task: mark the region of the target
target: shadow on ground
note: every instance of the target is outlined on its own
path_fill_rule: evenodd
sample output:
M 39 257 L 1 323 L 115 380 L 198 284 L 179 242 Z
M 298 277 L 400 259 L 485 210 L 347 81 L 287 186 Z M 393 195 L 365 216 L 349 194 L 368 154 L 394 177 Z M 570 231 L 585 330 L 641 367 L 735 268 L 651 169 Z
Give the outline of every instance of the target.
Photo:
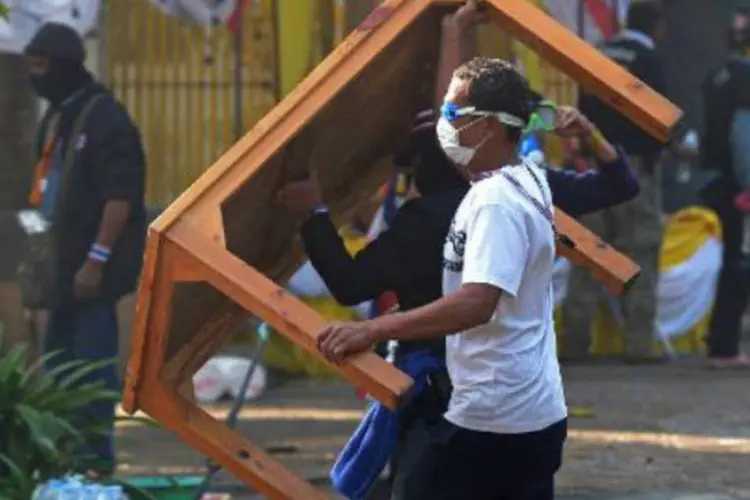
M 665 366 L 578 366 L 565 368 L 566 390 L 571 408 L 586 418 L 572 417 L 564 467 L 559 474 L 558 489 L 568 494 L 585 493 L 619 494 L 665 492 L 718 492 L 732 494 L 737 498 L 750 498 L 750 411 L 750 393 L 747 373 L 715 373 L 691 363 Z M 268 392 L 262 399 L 252 403 L 244 410 L 239 428 L 242 433 L 269 449 L 272 455 L 301 475 L 316 482 L 325 481 L 330 465 L 360 418 L 363 405 L 355 397 L 351 387 L 338 383 L 300 379 L 291 381 Z M 166 432 L 140 424 L 125 424 L 118 429 L 121 475 L 191 474 L 202 473 L 204 459 Z M 225 416 L 229 402 L 207 408 L 216 417 Z M 216 479 L 220 486 L 236 485 L 236 481 L 225 473 Z M 582 499 L 590 496 L 573 496 Z

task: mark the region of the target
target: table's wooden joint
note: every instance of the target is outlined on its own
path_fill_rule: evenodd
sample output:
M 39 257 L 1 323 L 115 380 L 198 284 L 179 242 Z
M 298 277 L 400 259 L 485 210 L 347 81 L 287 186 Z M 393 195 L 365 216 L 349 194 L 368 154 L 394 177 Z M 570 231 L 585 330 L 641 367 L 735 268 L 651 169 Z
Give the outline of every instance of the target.
M 148 393 L 150 397 L 143 401 L 143 410 L 158 421 L 167 429 L 190 443 L 200 452 L 217 460 L 228 470 L 266 498 L 280 500 L 327 500 L 329 497 L 267 455 L 261 447 L 216 420 L 199 408 L 188 398 L 184 398 L 171 388 L 166 387 L 154 380 L 149 380 Z
M 555 210 L 556 225 L 560 239 L 558 246 L 558 254 L 570 260 L 573 264 L 581 266 L 590 270 L 595 278 L 612 293 L 621 296 L 640 274 L 640 267 L 628 257 L 621 253 L 605 242 L 598 236 L 580 224 L 574 219 L 559 209 Z
M 212 276 L 210 282 L 214 288 L 245 310 L 252 312 L 282 334 L 321 360 L 325 361 L 317 350 L 315 335 L 325 324 L 322 318 L 298 299 L 224 249 L 214 244 L 186 220 L 182 220 L 172 227 L 169 234 L 170 243 L 176 246 L 176 259 L 195 269 L 201 269 Z M 373 353 L 363 353 L 340 365 L 329 365 L 331 369 L 340 373 L 356 386 L 365 391 L 387 407 L 394 409 L 399 407 L 401 399 L 406 396 L 413 382 L 409 377 Z M 193 336 L 189 344 L 198 346 L 207 341 L 205 332 Z M 171 370 L 180 369 L 182 374 L 186 373 L 184 360 L 180 360 L 171 365 Z

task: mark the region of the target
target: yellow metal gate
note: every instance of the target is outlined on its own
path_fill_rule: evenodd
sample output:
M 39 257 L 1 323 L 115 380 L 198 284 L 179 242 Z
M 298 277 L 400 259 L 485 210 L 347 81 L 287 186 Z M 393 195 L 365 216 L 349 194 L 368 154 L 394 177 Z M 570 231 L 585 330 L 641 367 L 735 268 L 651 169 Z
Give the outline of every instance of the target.
M 248 0 L 243 16 L 242 43 L 238 48 L 235 36 L 224 26 L 202 27 L 163 13 L 148 0 L 111 0 L 103 3 L 105 10 L 105 80 L 131 113 L 140 129 L 148 159 L 148 202 L 164 207 L 175 199 L 243 133 L 248 130 L 340 41 L 350 27 L 345 7 L 348 0 Z M 513 59 L 521 63 L 534 86 L 562 104 L 575 101 L 575 84 L 520 44 L 509 40 L 500 27 L 486 27 L 480 33 L 480 53 Z M 235 71 L 240 60 L 240 72 Z M 242 123 L 238 128 L 238 113 Z
M 200 27 L 161 12 L 147 0 L 118 0 L 105 3 L 106 56 L 107 82 L 132 115 L 140 128 L 148 160 L 148 202 L 165 207 L 186 188 L 224 151 L 274 105 L 278 98 L 276 43 L 273 0 L 252 0 L 243 14 L 242 42 L 240 51 L 235 36 L 224 26 Z M 241 113 L 242 130 L 237 130 L 237 113 Z M 236 72 L 238 52 L 241 60 L 241 70 Z

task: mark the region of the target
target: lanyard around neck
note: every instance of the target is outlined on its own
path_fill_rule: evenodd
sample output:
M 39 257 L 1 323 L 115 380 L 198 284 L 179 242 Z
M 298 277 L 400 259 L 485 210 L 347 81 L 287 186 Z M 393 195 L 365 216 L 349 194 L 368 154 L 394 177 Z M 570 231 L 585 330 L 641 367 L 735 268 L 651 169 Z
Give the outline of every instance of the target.
M 548 197 L 541 181 L 538 176 L 529 165 L 527 161 L 523 159 L 522 164 L 533 179 L 539 190 L 542 198 L 542 202 L 532 195 L 527 190 L 516 177 L 506 170 L 502 168 L 487 172 L 478 175 L 476 180 L 481 180 L 500 174 L 514 186 L 521 195 L 534 205 L 537 210 L 546 218 L 557 238 L 557 234 L 554 216 L 552 210 L 552 202 Z

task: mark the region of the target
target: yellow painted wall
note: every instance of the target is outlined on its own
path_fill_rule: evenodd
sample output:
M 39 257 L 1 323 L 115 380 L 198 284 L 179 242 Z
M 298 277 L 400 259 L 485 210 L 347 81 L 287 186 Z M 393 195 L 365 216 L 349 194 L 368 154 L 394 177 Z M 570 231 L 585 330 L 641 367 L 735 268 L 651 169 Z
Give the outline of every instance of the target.
M 312 0 L 301 1 L 297 0 L 277 0 L 278 18 L 279 66 L 280 87 L 281 96 L 287 95 L 308 72 L 313 68 L 316 61 L 313 60 L 313 39 L 312 34 L 315 21 L 314 16 L 316 12 L 316 2 Z
M 221 155 L 237 138 L 234 123 L 236 108 L 234 86 L 235 82 L 234 39 L 225 27 L 198 27 L 161 13 L 147 0 L 122 0 L 104 3 L 106 40 L 104 52 L 105 80 L 130 111 L 142 132 L 148 158 L 148 202 L 160 205 L 168 205 Z M 337 44 L 347 31 L 346 0 L 262 0 L 250 2 L 243 16 L 242 101 L 243 132 L 247 130 L 275 104 L 277 97 L 286 95 L 326 55 L 320 41 L 326 36 Z M 573 83 L 519 43 L 509 41 L 498 25 L 480 28 L 479 44 L 480 53 L 520 61 L 525 68 L 529 79 L 549 97 L 561 103 L 572 103 L 575 93 Z M 330 20 L 321 19 L 321 12 L 330 12 Z

